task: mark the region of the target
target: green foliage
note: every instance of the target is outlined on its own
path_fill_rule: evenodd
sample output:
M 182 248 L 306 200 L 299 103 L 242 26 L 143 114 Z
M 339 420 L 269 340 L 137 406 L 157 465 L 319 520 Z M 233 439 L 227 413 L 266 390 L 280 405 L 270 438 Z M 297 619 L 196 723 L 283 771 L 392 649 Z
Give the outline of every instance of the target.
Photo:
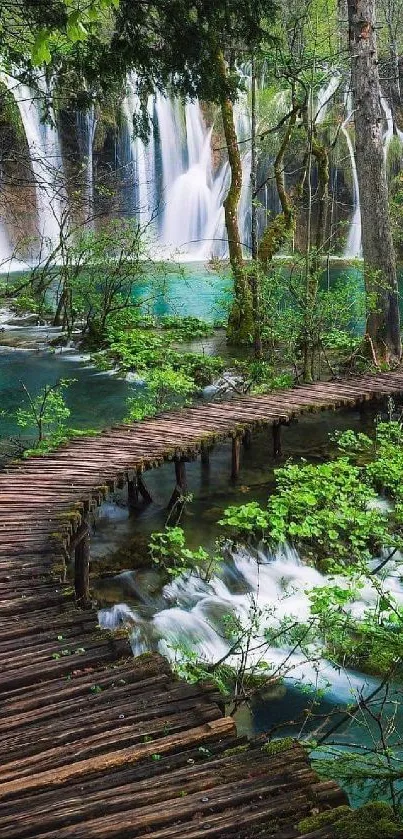
M 164 330 L 169 330 L 173 340 L 186 342 L 205 337 L 209 337 L 213 334 L 214 330 L 211 324 L 199 318 L 191 316 L 178 316 L 170 315 L 161 318 L 161 325 Z
M 296 365 L 301 363 L 306 349 L 311 356 L 311 371 L 319 378 L 323 365 L 332 369 L 330 361 L 340 366 L 350 358 L 361 342 L 356 333 L 362 329 L 365 312 L 365 299 L 356 277 L 342 277 L 331 288 L 323 288 L 322 271 L 318 271 L 315 280 L 316 294 L 307 301 L 305 266 L 296 260 L 289 268 L 272 268 L 261 279 L 262 312 L 262 340 L 269 354 L 270 361 L 275 367 L 286 362 Z
M 189 319 L 172 318 L 176 325 L 175 330 L 160 328 L 154 319 L 144 316 L 139 312 L 127 311 L 112 318 L 107 328 L 106 337 L 107 348 L 93 357 L 99 369 L 106 369 L 116 365 L 121 372 L 135 371 L 142 378 L 147 378 L 147 373 L 157 368 L 168 367 L 178 374 L 193 380 L 193 390 L 206 385 L 222 372 L 225 366 L 223 359 L 215 355 L 210 356 L 200 352 L 182 352 L 174 348 L 177 332 L 180 332 L 180 324 L 185 321 L 184 334 L 187 333 Z M 211 327 L 195 318 L 198 324 L 204 324 L 210 332 Z
M 169 366 L 154 368 L 144 374 L 146 388 L 141 393 L 128 399 L 128 412 L 127 421 L 138 421 L 164 411 L 186 404 L 188 397 L 194 392 L 195 386 L 193 379 Z
M 290 373 L 277 371 L 273 364 L 263 360 L 253 360 L 244 363 L 238 362 L 237 368 L 245 377 L 245 390 L 254 394 L 265 393 L 274 390 L 286 389 L 293 385 L 293 377 Z
M 201 353 L 193 352 L 181 353 L 172 351 L 167 353 L 170 363 L 174 369 L 180 371 L 193 378 L 196 385 L 202 387 L 208 384 L 225 369 L 225 365 L 224 361 L 221 357 L 213 355 L 205 355 Z
M 13 308 L 17 315 L 22 315 L 30 313 L 39 315 L 43 314 L 44 307 L 41 300 L 38 299 L 28 292 L 29 293 L 22 293 L 12 300 L 12 304 Z M 51 313 L 49 308 L 47 313 Z
M 326 568 L 362 561 L 380 552 L 384 544 L 400 544 L 400 539 L 390 536 L 388 515 L 367 505 L 376 498 L 375 491 L 363 479 L 360 469 L 349 462 L 348 458 L 339 458 L 333 462 L 316 465 L 304 464 L 300 465 L 290 464 L 276 471 L 277 491 L 269 498 L 266 510 L 262 508 L 256 502 L 227 509 L 220 523 L 235 530 L 237 535 L 253 534 L 257 537 L 264 538 L 274 546 L 288 541 L 297 546 L 306 558 L 324 563 Z
M 38 436 L 38 443 L 42 443 L 46 439 L 55 435 L 59 437 L 61 432 L 65 430 L 65 424 L 70 415 L 70 410 L 65 403 L 65 393 L 72 381 L 61 379 L 54 385 L 46 385 L 34 398 L 23 384 L 27 402 L 27 408 L 18 408 L 16 414 L 17 423 L 21 429 L 27 429 L 36 428 Z
M 401 258 L 403 254 L 403 174 L 401 171 L 393 180 L 390 189 L 390 211 L 393 237 L 396 250 Z
M 164 531 L 151 534 L 149 546 L 150 556 L 153 563 L 172 579 L 183 574 L 195 573 L 207 581 L 216 571 L 221 560 L 221 556 L 216 551 L 213 556 L 201 547 L 194 551 L 187 549 L 185 535 L 183 529 L 179 527 L 166 527 Z
M 356 455 L 371 450 L 373 447 L 373 441 L 366 435 L 361 432 L 355 432 L 352 430 L 347 430 L 342 432 L 337 431 L 330 437 L 336 444 L 338 449 L 345 455 Z
M 267 511 L 263 510 L 258 502 L 250 502 L 244 505 L 228 507 L 224 512 L 223 517 L 218 523 L 223 526 L 228 527 L 235 530 L 236 534 L 240 536 L 254 535 L 258 537 L 265 537 L 267 533 L 269 525 L 269 517 Z
M 384 587 L 381 580 L 372 577 L 363 569 L 361 574 L 354 574 L 341 584 L 330 580 L 329 585 L 314 589 L 310 592 L 311 612 L 315 619 L 315 631 L 319 633 L 324 642 L 326 655 L 332 660 L 349 667 L 359 667 L 368 672 L 384 675 L 389 673 L 400 660 L 403 647 L 403 611 Z M 360 590 L 365 587 L 367 591 L 372 585 L 374 601 L 358 618 L 351 609 L 353 601 L 359 598 Z

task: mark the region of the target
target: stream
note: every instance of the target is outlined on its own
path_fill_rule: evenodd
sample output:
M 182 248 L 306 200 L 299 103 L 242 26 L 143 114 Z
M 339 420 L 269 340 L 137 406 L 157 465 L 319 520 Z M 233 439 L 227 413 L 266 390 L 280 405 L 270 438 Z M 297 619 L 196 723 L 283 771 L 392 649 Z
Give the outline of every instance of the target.
M 172 658 L 176 646 L 191 641 L 208 663 L 219 660 L 229 649 L 221 628 L 223 616 L 229 613 L 246 619 L 252 599 L 265 611 L 265 618 L 272 626 L 284 616 L 308 614 L 307 589 L 324 583 L 321 573 L 303 564 L 295 552 L 288 549 L 271 556 L 262 548 L 227 550 L 223 566 L 208 584 L 188 574 L 163 587 L 156 571 L 144 564 L 144 550 L 151 532 L 163 529 L 166 518 L 166 506 L 173 489 L 173 464 L 167 464 L 147 474 L 146 481 L 155 503 L 129 514 L 124 493 L 118 493 L 101 506 L 92 537 L 92 562 L 101 574 L 92 583 L 102 625 L 109 628 L 133 622 L 132 643 L 134 655 L 153 648 Z M 115 375 L 98 372 L 89 361 L 73 351 L 49 351 L 46 345 L 55 330 L 30 324 L 9 326 L 10 315 L 4 315 L 1 324 L 0 345 L 0 440 L 19 434 L 14 415 L 22 396 L 21 381 L 35 394 L 45 385 L 62 378 L 74 380 L 66 395 L 71 412 L 71 425 L 78 428 L 101 428 L 124 417 L 126 399 L 133 391 L 133 384 Z M 337 669 L 322 659 L 313 667 L 298 653 L 293 653 L 285 679 L 271 686 L 236 713 L 240 733 L 268 732 L 278 726 L 278 736 L 318 730 L 318 720 L 304 720 L 303 712 L 315 693 L 317 700 L 315 715 L 325 714 L 354 702 L 361 693 L 369 695 L 378 683 L 375 678 L 353 671 Z M 187 464 L 188 482 L 193 499 L 181 522 L 191 549 L 202 545 L 208 550 L 222 533 L 217 523 L 223 510 L 230 504 L 240 504 L 250 500 L 264 501 L 273 487 L 274 478 L 270 439 L 266 431 L 255 434 L 250 448 L 242 451 L 241 476 L 238 485 L 230 484 L 230 442 L 215 447 L 209 470 L 203 470 L 198 462 Z M 322 460 L 329 451 L 329 433 L 335 430 L 370 428 L 374 414 L 361 418 L 358 412 L 349 411 L 308 416 L 284 431 L 284 457 Z M 191 314 L 214 319 L 217 311 L 217 280 L 203 267 L 198 265 L 184 287 L 183 277 L 174 275 L 161 298 L 152 301 L 155 314 Z M 344 723 L 337 733 L 338 749 L 349 749 L 355 741 L 369 746 L 375 733 L 369 719 L 362 713 L 352 721 Z M 278 646 L 265 649 L 266 660 L 275 669 L 290 652 Z M 403 603 L 403 589 L 397 570 L 392 568 L 388 582 Z M 347 789 L 352 803 L 359 803 L 365 793 L 350 784 Z M 393 694 L 389 696 L 390 707 L 396 712 L 396 727 L 403 729 L 403 722 Z M 364 609 L 369 593 L 363 592 L 356 609 Z M 221 295 L 226 293 L 226 281 L 218 281 Z M 216 349 L 206 340 L 205 352 Z M 290 727 L 289 720 L 299 720 L 297 727 Z

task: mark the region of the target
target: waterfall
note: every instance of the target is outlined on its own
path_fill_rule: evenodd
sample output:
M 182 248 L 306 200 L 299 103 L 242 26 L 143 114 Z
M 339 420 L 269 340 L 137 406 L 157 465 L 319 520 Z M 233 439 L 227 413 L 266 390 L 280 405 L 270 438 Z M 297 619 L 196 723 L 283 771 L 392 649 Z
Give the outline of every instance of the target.
M 1 220 L 0 221 L 0 270 L 9 262 L 11 254 L 11 249 L 10 244 L 6 230 Z
M 206 125 L 200 103 L 196 101 L 181 102 L 158 93 L 147 102 L 151 126 L 151 140 L 145 144 L 140 138 L 131 136 L 130 151 L 135 176 L 133 188 L 135 192 L 141 222 L 147 224 L 153 216 L 158 216 L 157 235 L 161 254 L 166 257 L 172 254 L 179 255 L 181 259 L 206 260 L 212 255 L 227 256 L 227 248 L 223 203 L 229 184 L 229 168 L 226 162 L 213 169 L 212 128 Z M 250 154 L 246 143 L 243 158 L 243 187 L 239 210 L 242 240 L 247 243 L 249 238 L 250 218 Z M 133 116 L 140 108 L 135 75 L 128 78 L 128 93 L 123 106 L 126 123 L 132 136 Z M 234 108 L 238 138 L 243 139 L 250 137 L 250 122 L 245 95 L 241 95 Z
M 204 114 L 203 106 L 197 101 L 182 101 L 158 93 L 149 96 L 145 104 L 149 120 L 149 136 L 145 141 L 132 130 L 142 106 L 135 73 L 127 78 L 126 94 L 122 104 L 122 119 L 115 148 L 115 167 L 118 189 L 114 212 L 137 218 L 142 228 L 147 229 L 154 240 L 154 251 L 164 258 L 174 255 L 183 260 L 208 260 L 211 256 L 228 257 L 228 250 L 223 203 L 229 187 L 230 171 L 224 150 L 217 148 L 219 141 Z M 3 79 L 14 97 L 22 119 L 31 161 L 36 208 L 38 238 L 41 242 L 41 257 L 46 257 L 58 240 L 61 218 L 65 201 L 61 147 L 54 119 L 43 121 L 45 105 L 49 100 L 49 92 L 39 78 L 36 91 L 4 74 Z M 239 209 L 240 232 L 246 256 L 250 247 L 251 210 L 251 162 L 250 139 L 251 128 L 248 95 L 249 75 L 244 75 L 245 89 L 234 104 L 234 113 L 242 160 L 243 183 Z M 87 216 L 92 218 L 95 195 L 93 149 L 97 121 L 94 107 L 77 113 L 77 140 L 84 173 Z M 350 103 L 346 101 L 348 117 L 341 126 L 350 157 L 353 186 L 353 212 L 344 255 L 347 260 L 361 256 L 361 219 L 358 181 L 353 144 L 348 129 L 351 113 Z M 340 75 L 329 73 L 327 83 L 316 94 L 314 119 L 319 126 L 324 120 L 333 97 L 340 84 Z M 278 212 L 278 198 L 266 184 L 261 197 L 262 205 L 259 221 L 263 228 L 269 211 Z M 385 121 L 384 143 L 385 155 L 393 134 L 392 114 L 386 99 L 381 98 Z M 14 243 L 9 243 L 5 226 L 0 223 L 0 264 L 9 256 Z M 274 94 L 281 108 L 285 94 L 281 91 Z M 397 132 L 403 141 L 403 132 Z
M 25 133 L 30 156 L 37 206 L 37 229 L 41 259 L 52 251 L 59 238 L 64 192 L 62 161 L 58 133 L 54 125 L 54 114 L 50 114 L 53 124 L 43 121 L 45 99 L 47 92 L 43 82 L 38 78 L 38 92 L 33 91 L 26 85 L 10 77 L 3 74 L 2 79 L 12 94 L 19 110 Z
M 358 177 L 354 149 L 352 141 L 346 126 L 351 118 L 350 114 L 341 126 L 341 130 L 346 140 L 350 158 L 353 183 L 353 193 L 354 209 L 347 240 L 343 255 L 345 259 L 352 259 L 359 258 L 362 256 L 361 237 L 361 211 L 359 193 Z
M 94 105 L 85 111 L 77 111 L 77 118 L 78 142 L 81 157 L 85 167 L 85 182 L 86 204 L 87 218 L 91 219 L 93 212 L 94 196 L 93 150 L 97 121 Z
M 316 113 L 314 116 L 314 122 L 318 125 L 324 122 L 328 110 L 332 99 L 340 84 L 341 77 L 339 72 L 335 71 L 332 74 L 328 84 L 320 88 L 317 96 L 316 109 Z
M 123 103 L 123 113 L 126 121 L 129 143 L 129 154 L 126 159 L 132 164 L 133 170 L 131 174 L 129 187 L 132 191 L 132 199 L 129 203 L 131 210 L 137 217 L 141 226 L 146 227 L 155 214 L 158 206 L 156 183 L 157 177 L 155 155 L 155 142 L 153 120 L 154 101 L 152 96 L 148 97 L 147 107 L 150 126 L 150 132 L 147 144 L 133 132 L 134 121 L 140 110 L 140 101 L 136 88 L 136 79 L 135 74 L 131 74 L 128 80 L 127 93 Z
M 184 138 L 186 142 L 186 156 L 176 155 L 176 171 L 173 171 L 171 159 L 167 174 L 163 167 L 164 198 L 165 202 L 162 222 L 161 239 L 162 245 L 166 247 L 167 251 L 178 248 L 181 252 L 200 258 L 205 246 L 203 241 L 208 224 L 217 209 L 214 205 L 214 198 L 211 153 L 211 137 L 212 131 L 205 128 L 198 103 L 192 102 L 185 105 L 185 123 Z M 160 123 L 161 136 L 161 146 L 164 146 L 164 125 Z M 182 171 L 178 172 L 178 165 L 182 162 Z M 164 168 L 164 152 L 162 158 Z
M 343 256 L 347 259 L 352 259 L 362 257 L 362 249 L 361 210 L 360 205 L 358 180 L 354 149 L 352 141 L 347 129 L 347 126 L 352 116 L 351 112 L 341 126 L 341 130 L 346 140 L 350 158 L 353 181 L 353 190 L 354 210 L 346 245 Z M 381 96 L 381 105 L 384 112 L 386 123 L 386 129 L 384 133 L 383 140 L 384 158 L 386 163 L 388 148 L 394 133 L 393 118 L 390 107 L 384 96 Z M 403 132 L 398 131 L 398 135 L 403 142 Z

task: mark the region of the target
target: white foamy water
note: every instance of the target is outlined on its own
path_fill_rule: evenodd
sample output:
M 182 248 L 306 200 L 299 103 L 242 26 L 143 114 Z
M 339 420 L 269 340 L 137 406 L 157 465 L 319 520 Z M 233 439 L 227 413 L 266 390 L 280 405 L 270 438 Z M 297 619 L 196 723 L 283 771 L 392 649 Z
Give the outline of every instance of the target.
M 184 649 L 193 650 L 201 660 L 209 664 L 217 663 L 232 650 L 225 630 L 226 616 L 230 615 L 239 621 L 240 626 L 247 627 L 254 613 L 259 612 L 258 625 L 249 638 L 248 664 L 252 668 L 263 659 L 269 666 L 274 677 L 284 677 L 293 682 L 327 688 L 329 698 L 339 702 L 349 702 L 353 693 L 374 689 L 376 679 L 335 667 L 321 656 L 322 644 L 320 638 L 305 652 L 283 643 L 277 645 L 269 640 L 285 619 L 302 623 L 307 622 L 311 614 L 309 591 L 326 585 L 330 580 L 314 568 L 303 563 L 295 550 L 287 546 L 272 556 L 264 550 L 253 551 L 240 547 L 232 553 L 221 574 L 207 583 L 194 574 L 188 574 L 178 578 L 166 586 L 162 592 L 166 607 L 156 612 L 149 621 L 130 611 L 130 621 L 134 622 L 133 650 L 137 651 L 140 637 L 145 645 L 157 646 L 160 652 L 172 661 L 182 658 Z M 398 568 L 403 558 L 397 554 L 384 571 L 383 589 L 403 605 L 403 588 Z M 369 581 L 359 592 L 357 598 L 348 607 L 354 617 L 362 618 L 368 608 L 375 605 L 379 595 Z M 114 610 L 125 608 L 120 606 L 103 612 L 108 626 L 114 626 Z M 350 585 L 346 577 L 335 578 L 338 584 L 346 588 Z M 227 661 L 237 667 L 237 653 L 230 655 Z M 375 567 L 381 562 L 381 558 L 373 561 Z

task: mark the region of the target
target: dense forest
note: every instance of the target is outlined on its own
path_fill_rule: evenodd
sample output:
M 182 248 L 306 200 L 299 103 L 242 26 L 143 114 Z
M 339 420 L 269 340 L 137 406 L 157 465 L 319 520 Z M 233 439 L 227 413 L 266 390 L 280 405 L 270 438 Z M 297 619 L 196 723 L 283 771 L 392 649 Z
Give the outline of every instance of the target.
M 190 408 L 241 403 L 260 413 L 258 397 L 271 396 L 270 411 L 289 406 L 286 420 L 265 419 L 260 430 L 237 426 L 230 442 L 214 441 L 185 456 L 167 447 L 166 461 L 175 460 L 175 489 L 168 461 L 111 492 L 91 521 L 90 599 L 102 629 L 128 636 L 135 657 L 158 650 L 184 682 L 214 684 L 228 712 L 249 737 L 264 733 L 275 752 L 299 740 L 320 778 L 339 782 L 352 806 L 313 816 L 302 835 L 386 839 L 403 835 L 403 716 L 401 706 L 403 667 L 403 401 L 397 383 L 402 361 L 401 296 L 403 253 L 403 2 L 396 0 L 120 0 L 3 0 L 0 10 L 0 473 L 33 462 L 99 435 L 106 427 L 130 428 L 140 442 L 150 421 L 179 422 Z M 361 386 L 360 409 L 351 397 L 350 410 L 316 413 L 294 424 L 290 412 L 298 398 L 310 406 L 312 393 L 330 408 L 331 383 L 347 396 Z M 394 382 L 393 395 L 375 404 L 369 396 L 371 376 Z M 273 450 L 269 450 L 266 425 L 273 426 Z M 67 572 L 74 584 L 74 558 Z

